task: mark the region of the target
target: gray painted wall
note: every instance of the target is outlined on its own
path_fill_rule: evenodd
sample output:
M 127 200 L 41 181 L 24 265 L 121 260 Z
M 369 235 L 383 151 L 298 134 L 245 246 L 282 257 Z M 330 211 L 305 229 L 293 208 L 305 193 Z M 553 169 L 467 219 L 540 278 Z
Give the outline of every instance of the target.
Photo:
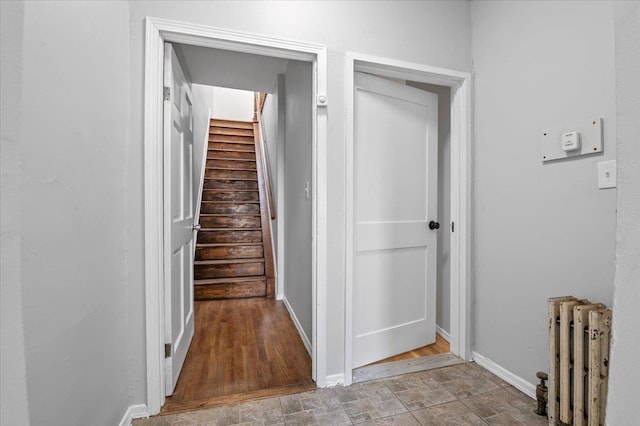
M 615 17 L 616 65 L 616 95 L 618 166 L 617 236 L 615 286 L 613 308 L 613 338 L 611 356 L 607 418 L 607 425 L 628 425 L 637 417 L 637 388 L 640 381 L 640 369 L 638 365 L 637 352 L 640 347 L 640 318 L 637 311 L 640 301 L 640 186 L 640 79 L 640 3 L 619 1 L 614 3 Z
M 1 94 L 0 159 L 2 173 L 0 180 L 0 227 L 1 231 L 0 262 L 0 277 L 2 294 L 0 298 L 0 400 L 0 425 L 29 425 L 29 419 L 26 377 L 24 327 L 22 314 L 23 298 L 21 284 L 22 280 L 21 249 L 21 228 L 22 224 L 20 207 L 22 179 L 21 166 L 21 146 L 22 76 L 23 54 L 22 50 L 24 9 L 24 2 L 0 2 L 0 90 Z
M 535 383 L 535 371 L 548 369 L 546 299 L 553 296 L 572 295 L 611 305 L 614 274 L 616 189 L 597 189 L 597 162 L 616 158 L 615 72 L 614 67 L 613 6 L 608 2 L 481 1 L 471 3 L 473 27 L 473 58 L 475 81 L 475 153 L 473 270 L 475 274 L 475 350 L 531 383 Z M 540 160 L 539 132 L 545 127 L 584 121 L 596 116 L 604 116 L 604 154 L 544 164 Z
M 308 340 L 311 341 L 312 313 L 312 252 L 311 248 L 312 224 L 312 200 L 305 195 L 305 181 L 312 185 L 312 89 L 312 67 L 310 63 L 290 61 L 285 72 L 285 114 L 284 189 L 283 193 L 285 206 L 284 218 L 280 225 L 284 228 L 284 298 L 288 301 Z
M 129 305 L 129 285 L 141 288 L 140 276 L 132 283 L 128 281 L 127 249 L 130 241 L 127 234 L 128 189 L 127 170 L 129 166 L 142 176 L 142 163 L 137 161 L 131 166 L 129 154 L 130 90 L 128 4 L 124 2 L 26 2 L 24 6 L 22 97 L 19 177 L 22 181 L 19 214 L 22 222 L 20 256 L 28 398 L 31 423 L 35 425 L 113 425 L 119 422 L 132 401 L 131 386 L 134 376 L 132 358 L 144 362 L 141 351 L 131 352 L 132 328 L 129 321 L 130 311 L 144 312 L 142 305 Z
M 360 3 L 354 2 L 230 2 L 135 1 L 130 3 L 131 119 L 131 140 L 127 154 L 129 159 L 127 203 L 128 207 L 127 226 L 131 243 L 128 249 L 129 257 L 131 332 L 134 357 L 134 402 L 143 402 L 145 398 L 144 336 L 143 213 L 143 176 L 142 169 L 143 147 L 143 100 L 144 16 L 153 16 L 323 44 L 328 47 L 328 78 L 329 116 L 327 158 L 329 166 L 327 196 L 328 226 L 327 311 L 327 374 L 343 373 L 344 333 L 344 243 L 345 133 L 344 104 L 344 64 L 346 51 L 353 51 L 466 71 L 471 71 L 470 20 L 469 2 L 383 2 Z
M 438 233 L 437 270 L 437 282 L 436 323 L 443 331 L 450 333 L 450 246 L 451 229 L 449 225 L 451 221 L 450 207 L 451 199 L 451 141 L 450 137 L 451 121 L 450 107 L 451 103 L 451 89 L 447 87 L 408 81 L 407 85 L 438 94 L 438 211 L 437 218 L 441 226 Z

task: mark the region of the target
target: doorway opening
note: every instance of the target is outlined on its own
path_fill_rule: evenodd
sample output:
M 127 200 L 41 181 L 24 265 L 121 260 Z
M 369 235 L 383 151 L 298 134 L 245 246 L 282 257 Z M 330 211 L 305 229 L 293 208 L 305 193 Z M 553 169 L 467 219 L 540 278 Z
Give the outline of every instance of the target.
M 306 304 L 305 318 L 298 321 L 299 329 L 289 327 L 297 339 L 300 327 L 304 330 L 310 354 L 310 378 L 322 387 L 326 379 L 324 352 L 324 277 L 326 252 L 325 197 L 326 175 L 326 113 L 323 102 L 320 107 L 313 101 L 317 93 L 326 93 L 326 50 L 324 46 L 289 41 L 152 18 L 146 18 L 145 115 L 145 245 L 147 348 L 147 389 L 149 414 L 158 414 L 165 401 L 168 385 L 167 365 L 171 362 L 171 346 L 167 349 L 167 310 L 165 306 L 176 301 L 169 290 L 172 276 L 165 273 L 167 261 L 162 241 L 166 231 L 163 226 L 167 212 L 165 203 L 166 183 L 163 171 L 163 160 L 162 135 L 163 87 L 162 74 L 165 43 L 179 44 L 196 48 L 218 49 L 230 53 L 257 55 L 300 63 L 308 70 L 306 91 L 310 102 L 305 124 L 309 137 L 309 145 L 306 149 L 308 167 L 303 169 L 310 176 L 299 188 L 310 208 L 307 223 L 308 250 L 307 269 L 310 285 L 302 303 Z M 297 301 L 289 300 L 289 307 L 273 299 L 261 299 L 256 303 L 245 299 L 232 301 L 239 305 L 250 305 L 244 316 L 242 308 L 220 304 L 213 309 L 195 309 L 195 316 L 205 322 L 213 317 L 218 318 L 226 310 L 231 315 L 240 311 L 241 321 L 259 313 L 261 302 L 269 302 L 276 307 L 270 310 L 271 317 L 262 317 L 266 321 L 279 321 Z M 287 284 L 292 273 L 286 270 L 278 279 L 284 286 L 279 285 L 275 294 L 287 299 Z M 287 339 L 287 332 L 278 329 L 276 339 Z M 245 364 L 259 370 L 251 359 L 244 359 Z M 226 374 L 233 374 L 234 365 L 225 366 Z M 286 239 L 287 222 L 281 221 L 284 234 Z M 286 265 L 286 244 L 281 264 Z M 290 173 L 283 167 L 283 176 Z M 239 378 L 233 377 L 232 382 L 237 383 Z
M 184 220 L 194 224 L 189 253 L 181 252 L 178 258 L 192 260 L 187 265 L 170 265 L 188 273 L 165 272 L 171 300 L 167 303 L 168 339 L 182 333 L 171 342 L 171 382 L 167 381 L 167 399 L 161 413 L 167 414 L 267 395 L 271 396 L 316 388 L 311 376 L 311 214 L 310 188 L 311 184 L 312 63 L 175 43 L 165 43 L 165 64 L 168 50 L 177 63 L 172 66 L 184 80 L 165 79 L 165 146 L 165 175 L 171 177 L 165 204 L 171 199 L 171 219 L 166 217 L 165 247 L 174 247 L 175 225 L 181 228 Z M 176 110 L 176 98 L 191 93 L 183 114 Z M 276 301 L 275 266 L 280 263 L 282 276 Z M 192 131 L 185 133 L 172 117 L 178 113 Z M 194 308 L 181 309 L 182 304 L 189 305 L 192 293 Z M 181 188 L 194 183 L 183 198 Z M 183 300 L 174 314 L 175 298 Z M 171 126 L 167 121 L 167 109 L 172 111 Z M 176 212 L 182 209 L 188 212 L 176 218 Z M 176 257 L 167 252 L 167 264 Z M 178 316 L 185 312 L 184 326 Z M 193 273 L 193 282 L 184 278 Z
M 347 126 L 346 322 L 345 339 L 345 384 L 449 365 L 469 359 L 469 287 L 467 281 L 469 239 L 468 209 L 469 81 L 469 74 L 411 63 L 349 52 L 347 56 L 346 82 Z M 385 176 L 374 187 L 379 190 L 373 194 L 365 190 L 371 164 Z M 365 202 L 358 192 L 365 192 L 371 200 Z

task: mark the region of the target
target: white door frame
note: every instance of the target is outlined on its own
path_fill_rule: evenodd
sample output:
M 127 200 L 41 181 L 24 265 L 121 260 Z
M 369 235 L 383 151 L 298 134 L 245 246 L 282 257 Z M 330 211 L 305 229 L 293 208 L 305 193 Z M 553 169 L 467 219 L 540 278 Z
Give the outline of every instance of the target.
M 345 87 L 346 103 L 346 190 L 345 199 L 346 207 L 345 252 L 346 256 L 345 317 L 345 385 L 352 384 L 353 316 L 353 286 L 354 210 L 353 206 L 354 194 L 354 72 L 359 71 L 380 76 L 451 87 L 451 221 L 455 223 L 455 232 L 451 233 L 450 324 L 450 352 L 466 360 L 471 360 L 471 322 L 470 308 L 471 304 L 470 279 L 470 192 L 471 114 L 470 105 L 471 77 L 469 73 L 351 52 L 347 52 L 346 59 Z
M 144 156 L 145 248 L 145 295 L 147 394 L 147 411 L 150 416 L 159 413 L 164 401 L 164 315 L 163 240 L 163 53 L 164 42 L 172 42 L 310 62 L 314 65 L 313 83 L 316 96 L 322 99 L 313 105 L 312 160 L 312 237 L 312 376 L 320 388 L 326 385 L 326 246 L 327 116 L 326 100 L 327 80 L 327 53 L 326 46 L 216 28 L 207 26 L 157 18 L 147 17 L 145 21 L 146 30 L 145 41 Z

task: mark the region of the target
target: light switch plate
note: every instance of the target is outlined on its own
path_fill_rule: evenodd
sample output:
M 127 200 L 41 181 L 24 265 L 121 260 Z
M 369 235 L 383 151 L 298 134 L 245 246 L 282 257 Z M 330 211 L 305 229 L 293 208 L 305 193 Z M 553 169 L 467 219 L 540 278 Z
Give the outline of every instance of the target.
M 578 124 L 544 128 L 540 132 L 541 159 L 543 163 L 554 160 L 563 159 L 602 152 L 603 150 L 603 121 L 601 117 L 597 117 L 590 120 Z M 562 147 L 562 136 L 569 132 L 576 132 L 579 136 L 580 143 L 577 149 L 569 151 L 564 151 Z
M 616 160 L 606 161 L 597 163 L 598 167 L 598 184 L 600 189 L 609 188 L 616 188 Z

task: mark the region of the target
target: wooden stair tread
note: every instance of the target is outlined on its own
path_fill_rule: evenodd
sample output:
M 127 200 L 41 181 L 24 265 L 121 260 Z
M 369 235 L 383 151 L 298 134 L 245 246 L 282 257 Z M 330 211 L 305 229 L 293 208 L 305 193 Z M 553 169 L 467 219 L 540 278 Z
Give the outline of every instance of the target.
M 209 167 L 207 166 L 204 168 L 214 170 L 234 171 L 250 171 L 255 172 L 256 170 L 257 169 L 243 168 L 227 168 L 213 167 Z
M 235 259 L 231 258 L 231 259 L 207 260 L 198 260 L 194 261 L 194 266 L 203 265 L 210 265 L 231 264 L 254 263 L 263 263 L 265 262 L 264 258 L 249 258 Z
M 208 180 L 214 180 L 233 181 L 237 181 L 235 180 L 242 181 L 254 181 L 258 182 L 256 178 L 237 178 L 219 177 L 206 177 L 203 179 Z M 230 169 L 226 169 L 224 170 L 228 170 Z
M 209 133 L 209 142 L 220 143 L 229 143 L 243 145 L 252 145 L 255 149 L 255 141 L 253 136 L 241 135 L 230 135 Z
M 259 190 L 255 189 L 215 189 L 203 188 L 203 191 L 205 191 L 217 193 L 240 192 L 259 192 Z
M 259 201 L 214 201 L 202 200 L 202 203 L 208 203 L 227 204 L 259 204 Z
M 242 150 L 226 148 L 208 148 L 207 151 L 211 151 L 228 152 L 241 152 L 245 153 L 247 152 L 252 153 L 256 152 L 252 150 L 250 151 Z
M 194 280 L 194 285 L 208 285 L 223 284 L 233 282 L 242 282 L 263 281 L 267 279 L 263 274 L 262 276 L 240 277 L 217 278 L 213 279 L 206 279 Z
M 240 129 L 220 127 L 210 127 L 209 132 L 210 135 L 238 136 L 253 137 L 254 134 L 253 129 Z
M 229 139 L 233 140 L 234 139 L 238 141 L 233 143 L 241 143 L 250 144 L 254 145 L 255 141 L 252 142 L 251 139 L 253 139 L 253 129 L 250 134 L 244 133 L 231 133 L 233 132 L 222 133 L 218 130 L 213 130 L 209 129 L 209 141 L 211 138 L 218 139 Z
M 216 214 L 204 213 L 199 215 L 201 216 L 199 217 L 219 217 L 238 216 L 244 216 L 259 217 L 262 215 L 258 214 L 241 214 L 243 213 L 237 214 Z
M 250 162 L 254 162 L 257 160 L 253 159 L 245 158 L 224 157 L 223 157 L 208 157 L 207 160 L 213 160 L 232 161 L 239 161 Z
M 198 248 L 221 247 L 232 246 L 240 246 L 238 247 L 246 246 L 261 246 L 264 244 L 261 242 L 249 242 L 245 243 L 197 243 L 196 246 Z
M 252 227 L 250 228 L 201 228 L 199 232 L 208 231 L 259 231 L 263 228 L 259 227 Z

